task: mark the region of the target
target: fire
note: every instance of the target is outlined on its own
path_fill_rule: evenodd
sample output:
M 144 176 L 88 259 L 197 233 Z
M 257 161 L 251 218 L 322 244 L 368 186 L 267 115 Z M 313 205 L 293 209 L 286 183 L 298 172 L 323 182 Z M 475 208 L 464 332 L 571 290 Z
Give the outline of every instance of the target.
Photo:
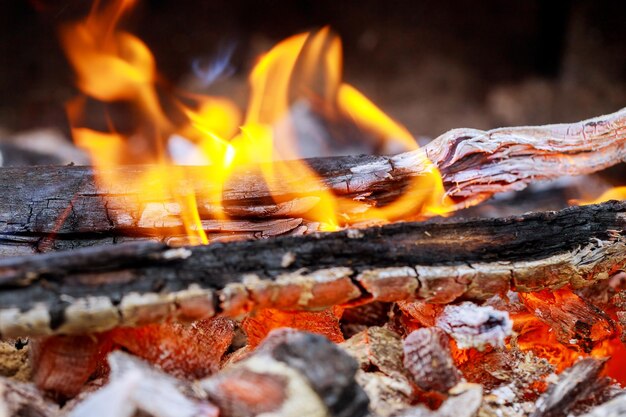
M 331 120 L 350 120 L 361 129 L 405 150 L 417 149 L 417 143 L 408 131 L 385 114 L 354 87 L 342 82 L 342 48 L 340 39 L 327 28 L 294 36 L 281 42 L 260 58 L 249 76 L 250 98 L 245 114 L 230 99 L 197 95 L 166 88 L 159 78 L 154 57 L 147 46 L 135 36 L 120 29 L 120 21 L 134 5 L 135 0 L 113 0 L 105 4 L 96 0 L 89 15 L 84 20 L 63 27 L 59 33 L 68 58 L 74 69 L 81 95 L 67 105 L 74 143 L 90 153 L 100 182 L 111 183 L 121 180 L 112 168 L 125 164 L 148 164 L 153 168 L 137 183 L 144 192 L 141 203 L 174 203 L 186 234 L 193 243 L 208 243 L 208 238 L 202 227 L 202 207 L 211 207 L 211 217 L 222 219 L 228 218 L 223 199 L 224 186 L 235 172 L 252 169 L 260 170 L 269 190 L 286 180 L 296 178 L 303 189 L 316 190 L 305 194 L 311 207 L 304 216 L 307 220 L 321 224 L 323 230 L 332 230 L 365 220 L 387 221 L 436 215 L 446 213 L 452 205 L 447 199 L 440 174 L 433 164 L 429 174 L 414 180 L 403 195 L 395 201 L 380 208 L 337 196 L 321 184 L 321 179 L 302 159 L 292 112 L 294 104 L 305 103 Z M 88 107 L 96 101 L 103 103 L 105 108 L 122 103 L 132 109 L 133 129 L 118 128 L 118 122 L 106 111 L 98 130 L 90 127 Z M 197 196 L 187 179 L 188 171 L 178 165 L 199 165 L 212 191 Z M 273 195 L 276 204 L 286 201 L 286 196 Z
M 606 201 L 613 200 L 626 200 L 626 186 L 622 186 L 618 187 L 614 187 L 604 192 L 597 198 L 593 199 L 578 201 L 576 202 L 582 205 L 594 204 L 598 204 Z

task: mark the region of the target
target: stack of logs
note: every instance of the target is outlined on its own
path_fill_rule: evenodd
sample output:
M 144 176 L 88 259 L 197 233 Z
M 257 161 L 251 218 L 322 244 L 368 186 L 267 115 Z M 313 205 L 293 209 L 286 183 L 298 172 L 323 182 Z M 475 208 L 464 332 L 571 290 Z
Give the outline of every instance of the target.
M 0 363 L 0 415 L 69 416 L 339 416 L 536 417 L 621 415 L 626 409 L 626 392 L 618 384 L 626 382 L 621 360 L 626 351 L 620 339 L 626 322 L 626 237 L 626 202 L 614 202 L 494 219 L 437 219 L 348 229 L 331 233 L 315 233 L 317 225 L 306 221 L 306 212 L 317 203 L 314 190 L 299 190 L 297 177 L 270 191 L 253 171 L 234 179 L 224 190 L 226 212 L 235 220 L 210 221 L 216 203 L 200 196 L 213 194 L 191 168 L 184 187 L 196 189 L 203 226 L 216 243 L 205 246 L 181 246 L 179 208 L 174 202 L 145 203 L 131 184 L 95 184 L 90 169 L 78 167 L 40 167 L 27 170 L 5 169 L 0 180 L 0 253 L 7 257 L 0 260 Z M 534 180 L 595 171 L 626 159 L 626 109 L 616 113 L 576 124 L 480 131 L 462 128 L 443 135 L 423 150 L 391 157 L 351 157 L 309 161 L 334 193 L 373 205 L 384 205 L 406 190 L 407 184 L 432 169 L 425 156 L 440 170 L 449 196 L 458 207 L 467 207 L 502 191 L 519 190 Z M 144 168 L 118 168 L 133 176 Z

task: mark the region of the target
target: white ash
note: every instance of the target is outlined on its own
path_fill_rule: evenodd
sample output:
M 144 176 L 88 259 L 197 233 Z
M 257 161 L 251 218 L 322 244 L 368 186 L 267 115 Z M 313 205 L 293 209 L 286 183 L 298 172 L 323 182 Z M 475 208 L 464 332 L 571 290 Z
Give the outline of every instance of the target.
M 512 335 L 513 323 L 507 312 L 497 310 L 490 306 L 479 306 L 471 302 L 464 302 L 457 305 L 449 305 L 445 307 L 442 313 L 437 320 L 437 326 L 443 330 L 455 340 L 459 348 L 464 349 L 471 348 L 475 348 L 481 351 L 488 346 L 499 347 L 504 346 L 505 339 Z
M 108 360 L 111 370 L 109 383 L 78 404 L 67 416 L 72 417 L 132 417 L 139 412 L 143 412 L 155 417 L 193 417 L 198 416 L 217 417 L 219 413 L 217 408 L 208 402 L 190 398 L 183 393 L 184 388 L 182 382 L 151 367 L 142 361 L 117 350 L 109 355 Z

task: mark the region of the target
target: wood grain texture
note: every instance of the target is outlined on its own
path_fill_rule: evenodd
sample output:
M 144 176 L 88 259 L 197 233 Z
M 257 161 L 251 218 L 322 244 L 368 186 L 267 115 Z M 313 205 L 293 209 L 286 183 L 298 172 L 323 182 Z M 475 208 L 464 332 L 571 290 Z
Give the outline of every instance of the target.
M 309 159 L 305 162 L 321 176 L 321 184 L 313 185 L 294 174 L 268 188 L 257 167 L 243 169 L 234 174 L 223 188 L 222 195 L 226 213 L 232 217 L 253 220 L 277 218 L 300 219 L 319 202 L 319 188 L 328 189 L 337 195 L 374 206 L 383 206 L 401 195 L 412 180 L 426 175 L 434 166 L 440 170 L 447 193 L 458 207 L 468 207 L 486 199 L 496 193 L 522 189 L 532 182 L 595 172 L 626 160 L 626 108 L 615 113 L 576 123 L 531 127 L 506 128 L 483 131 L 472 129 L 456 129 L 446 133 L 419 150 L 392 156 L 357 156 Z M 140 197 L 143 191 L 159 187 L 149 182 L 138 188 L 136 179 L 144 175 L 149 168 L 144 166 L 126 166 L 113 169 L 96 185 L 92 168 L 86 166 L 1 168 L 0 177 L 0 257 L 167 236 L 181 235 L 180 208 L 176 202 Z M 201 218 L 214 218 L 218 202 L 214 200 L 216 185 L 208 181 L 202 168 L 180 167 L 181 189 L 194 190 Z M 266 236 L 267 225 L 256 225 L 244 230 L 237 226 L 206 224 L 210 234 L 241 234 L 246 240 Z M 292 232 L 299 234 L 317 230 L 314 226 L 285 228 L 268 227 L 271 235 Z M 116 178 L 116 182 L 106 182 L 104 178 Z
M 467 220 L 451 219 L 442 222 L 398 223 L 378 227 L 273 239 L 177 248 L 154 242 L 139 242 L 0 260 L 0 334 L 13 336 L 33 334 L 78 333 L 153 322 L 176 314 L 192 320 L 219 313 L 235 317 L 254 308 L 276 308 L 286 310 L 314 310 L 338 304 L 384 300 L 417 298 L 432 303 L 448 303 L 461 298 L 482 300 L 513 288 L 521 293 L 565 286 L 582 287 L 607 278 L 624 267 L 626 260 L 626 241 L 623 234 L 626 224 L 626 202 L 610 202 L 599 205 L 573 207 L 557 212 L 543 212 L 508 218 Z

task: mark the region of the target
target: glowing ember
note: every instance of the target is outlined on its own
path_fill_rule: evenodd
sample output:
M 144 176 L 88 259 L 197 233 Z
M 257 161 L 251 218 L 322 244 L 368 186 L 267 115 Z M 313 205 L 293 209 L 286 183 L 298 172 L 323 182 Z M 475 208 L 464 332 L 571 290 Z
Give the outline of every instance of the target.
M 251 347 L 255 347 L 264 340 L 268 333 L 272 330 L 285 327 L 307 331 L 318 334 L 324 335 L 332 341 L 338 343 L 345 341 L 339 325 L 338 314 L 329 309 L 318 312 L 300 311 L 287 312 L 271 309 L 265 309 L 252 314 L 243 321 L 242 326 L 248 337 L 248 342 Z
M 287 179 L 296 179 L 308 192 L 306 197 L 315 202 L 305 215 L 306 219 L 321 223 L 321 230 L 334 230 L 342 226 L 370 219 L 390 220 L 446 213 L 450 205 L 446 198 L 439 172 L 433 167 L 428 174 L 415 179 L 401 197 L 383 207 L 372 207 L 363 203 L 338 197 L 321 185 L 319 176 L 304 162 L 297 162 L 301 155 L 291 112 L 294 104 L 307 103 L 330 120 L 351 120 L 355 125 L 400 149 L 417 149 L 416 142 L 407 130 L 387 116 L 355 88 L 342 82 L 342 52 L 340 39 L 327 28 L 286 39 L 260 58 L 250 76 L 250 99 L 245 115 L 228 99 L 202 96 L 168 89 L 161 85 L 153 56 L 142 40 L 119 28 L 120 19 L 133 7 L 133 0 L 115 0 L 105 4 L 96 1 L 88 17 L 83 21 L 62 27 L 61 37 L 64 48 L 77 76 L 77 84 L 83 94 L 69 103 L 67 109 L 75 143 L 90 153 L 101 182 L 116 183 L 116 171 L 109 168 L 131 163 L 151 164 L 152 168 L 144 177 L 137 180 L 145 192 L 140 203 L 168 202 L 176 204 L 187 235 L 192 242 L 208 243 L 198 210 L 199 198 L 211 208 L 211 217 L 223 219 L 228 217 L 223 208 L 222 195 L 223 186 L 236 171 L 249 169 L 252 164 L 261 171 L 269 189 Z M 107 111 L 99 129 L 87 128 L 88 106 L 96 100 L 108 105 L 122 102 L 132 110 L 134 124 L 132 129 L 120 129 Z M 204 178 L 213 186 L 207 195 L 198 196 L 185 182 L 188 174 L 175 166 L 184 164 L 202 165 Z M 287 197 L 274 194 L 275 203 L 285 202 Z M 165 110 L 165 103 L 176 109 L 176 116 Z
M 223 317 L 195 322 L 188 326 L 176 322 L 147 325 L 142 327 L 114 329 L 111 333 L 113 342 L 135 355 L 147 360 L 155 364 L 164 371 L 182 378 L 200 378 L 211 374 L 219 369 L 221 359 L 233 340 L 235 329 L 233 322 Z

